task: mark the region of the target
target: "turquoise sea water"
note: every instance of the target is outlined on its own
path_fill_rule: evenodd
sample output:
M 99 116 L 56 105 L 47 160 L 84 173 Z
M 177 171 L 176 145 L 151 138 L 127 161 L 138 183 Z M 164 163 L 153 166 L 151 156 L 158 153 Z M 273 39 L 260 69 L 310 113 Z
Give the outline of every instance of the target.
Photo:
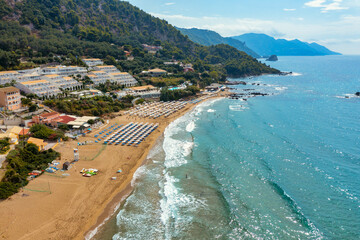
M 273 94 L 269 96 L 252 98 L 247 101 L 225 99 L 206 102 L 173 123 L 167 128 L 164 137 L 150 153 L 148 163 L 139 169 L 133 182 L 134 192 L 122 205 L 113 219 L 109 221 L 95 238 L 102 239 L 360 239 L 360 98 L 343 98 L 347 95 L 360 90 L 360 56 L 330 56 L 326 57 L 282 57 L 271 65 L 281 70 L 295 72 L 290 76 L 263 76 L 245 80 L 260 85 L 234 86 L 240 94 L 246 87 Z

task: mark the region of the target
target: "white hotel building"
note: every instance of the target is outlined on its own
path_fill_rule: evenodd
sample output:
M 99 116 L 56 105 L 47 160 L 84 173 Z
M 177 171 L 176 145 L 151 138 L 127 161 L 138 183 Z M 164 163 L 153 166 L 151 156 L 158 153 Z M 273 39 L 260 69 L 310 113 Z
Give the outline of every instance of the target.
M 14 84 L 19 89 L 27 94 L 34 94 L 40 97 L 55 97 L 61 92 L 58 87 L 51 83 L 47 80 L 43 79 L 39 80 L 31 81 L 27 81 Z
M 7 83 L 11 83 L 12 80 L 17 80 L 20 75 L 17 71 L 1 71 L 0 74 L 0 84 L 3 85 Z
M 101 59 L 95 58 L 89 58 L 85 59 L 82 59 L 83 62 L 89 67 L 93 67 L 99 65 L 103 65 L 104 63 Z
M 28 94 L 31 93 L 38 95 L 39 97 L 48 96 L 46 97 L 55 96 L 61 92 L 60 89 L 72 91 L 84 88 L 82 84 L 71 77 L 71 75 L 79 75 L 83 76 L 87 75 L 93 81 L 94 85 L 105 84 L 109 79 L 109 81 L 125 87 L 131 87 L 137 84 L 136 78 L 125 72 L 120 72 L 114 65 L 105 65 L 99 66 L 93 65 L 94 71 L 88 72 L 85 67 L 71 66 L 60 66 L 40 68 L 17 71 L 4 71 L 0 72 L 0 84 L 11 83 L 12 79 L 16 81 L 16 85 L 19 89 Z M 91 64 L 103 64 L 103 62 L 99 59 L 90 59 Z
M 41 69 L 41 74 L 44 75 L 55 74 L 63 76 L 78 75 L 84 76 L 87 72 L 87 70 L 85 67 L 73 66 L 56 66 L 54 67 L 46 67 Z
M 58 88 L 63 90 L 67 90 L 71 91 L 78 90 L 82 88 L 82 84 L 71 77 L 63 77 L 59 75 L 55 74 L 51 74 L 53 75 L 45 75 L 44 78 L 50 82 L 50 83 L 55 85 Z
M 95 85 L 102 84 L 106 83 L 107 80 L 114 83 L 128 87 L 134 86 L 138 83 L 137 82 L 135 78 L 129 74 L 125 72 L 120 72 L 115 66 L 111 65 L 105 65 L 103 66 L 97 66 L 93 68 L 97 71 L 93 71 L 87 76 L 94 82 Z

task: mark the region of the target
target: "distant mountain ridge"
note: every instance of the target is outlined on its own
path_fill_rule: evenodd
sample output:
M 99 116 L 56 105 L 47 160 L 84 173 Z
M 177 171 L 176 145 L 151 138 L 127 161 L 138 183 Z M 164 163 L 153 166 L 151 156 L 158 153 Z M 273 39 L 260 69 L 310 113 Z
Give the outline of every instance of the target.
M 341 55 L 341 54 L 330 50 L 323 46 L 316 43 L 311 43 L 303 42 L 297 39 L 293 40 L 280 39 L 276 39 L 272 37 L 265 34 L 250 33 L 237 36 L 232 37 L 232 38 L 243 42 L 250 48 L 262 56 L 276 55 L 281 56 L 311 56 L 334 55 Z
M 246 46 L 245 43 L 236 39 L 228 37 L 223 37 L 219 34 L 214 31 L 194 28 L 189 29 L 181 28 L 176 28 L 183 34 L 188 36 L 190 40 L 199 44 L 206 46 L 208 46 L 220 44 L 227 44 L 256 58 L 260 57 L 260 55 L 255 52 L 251 49 Z

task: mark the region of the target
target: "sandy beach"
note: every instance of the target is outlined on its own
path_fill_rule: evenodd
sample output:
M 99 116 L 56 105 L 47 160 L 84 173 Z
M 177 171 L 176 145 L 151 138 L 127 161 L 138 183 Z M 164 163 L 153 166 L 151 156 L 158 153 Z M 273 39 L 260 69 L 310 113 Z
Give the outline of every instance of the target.
M 116 206 L 132 192 L 131 181 L 135 172 L 144 162 L 150 150 L 170 123 L 192 109 L 197 104 L 187 104 L 185 108 L 166 118 L 162 117 L 158 119 L 146 119 L 137 117 L 121 116 L 109 120 L 109 124 L 126 124 L 130 122 L 139 122 L 160 123 L 159 127 L 142 143 L 137 147 L 116 145 L 105 145 L 97 143 L 79 146 L 80 161 L 72 165 L 71 169 L 66 172 L 59 171 L 55 174 L 46 173 L 31 182 L 21 191 L 5 201 L 0 202 L 0 239 L 83 239 L 113 213 Z M 102 129 L 93 131 L 90 135 L 81 138 L 77 141 L 62 142 L 54 149 L 61 153 L 61 163 L 73 160 L 73 149 L 77 147 L 77 142 L 94 141 L 94 135 Z M 80 173 L 81 168 L 95 168 L 99 170 L 99 174 L 89 178 L 83 177 Z M 122 169 L 122 173 L 116 173 L 117 169 Z M 64 172 L 70 176 L 63 176 Z M 116 180 L 110 179 L 117 176 Z M 221 97 L 219 95 L 211 98 Z

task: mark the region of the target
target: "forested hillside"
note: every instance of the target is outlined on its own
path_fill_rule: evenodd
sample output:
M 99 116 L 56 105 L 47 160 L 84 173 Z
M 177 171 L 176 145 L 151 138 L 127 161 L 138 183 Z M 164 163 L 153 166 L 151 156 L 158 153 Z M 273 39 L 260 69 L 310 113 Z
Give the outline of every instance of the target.
M 124 49 L 130 49 L 135 58 L 135 62 L 140 65 L 144 57 L 149 58 L 140 44 L 161 45 L 163 48 L 153 58 L 164 60 L 174 59 L 192 62 L 201 61 L 205 64 L 219 64 L 228 69 L 227 65 L 235 62 L 250 66 L 246 69 L 252 69 L 249 73 L 238 70 L 239 76 L 251 74 L 272 73 L 279 72 L 260 63 L 245 54 L 244 56 L 234 48 L 226 48 L 233 54 L 219 55 L 225 46 L 217 46 L 209 48 L 201 46 L 193 42 L 165 21 L 155 18 L 127 2 L 115 0 L 26 0 L 19 1 L 12 0 L 0 0 L 0 70 L 25 68 L 36 65 L 52 62 L 59 62 L 70 59 L 69 64 L 82 64 L 79 56 L 84 56 L 113 59 L 125 61 Z M 214 51 L 217 47 L 220 51 Z M 239 69 L 243 69 L 239 64 Z M 123 62 L 122 65 L 128 65 Z

